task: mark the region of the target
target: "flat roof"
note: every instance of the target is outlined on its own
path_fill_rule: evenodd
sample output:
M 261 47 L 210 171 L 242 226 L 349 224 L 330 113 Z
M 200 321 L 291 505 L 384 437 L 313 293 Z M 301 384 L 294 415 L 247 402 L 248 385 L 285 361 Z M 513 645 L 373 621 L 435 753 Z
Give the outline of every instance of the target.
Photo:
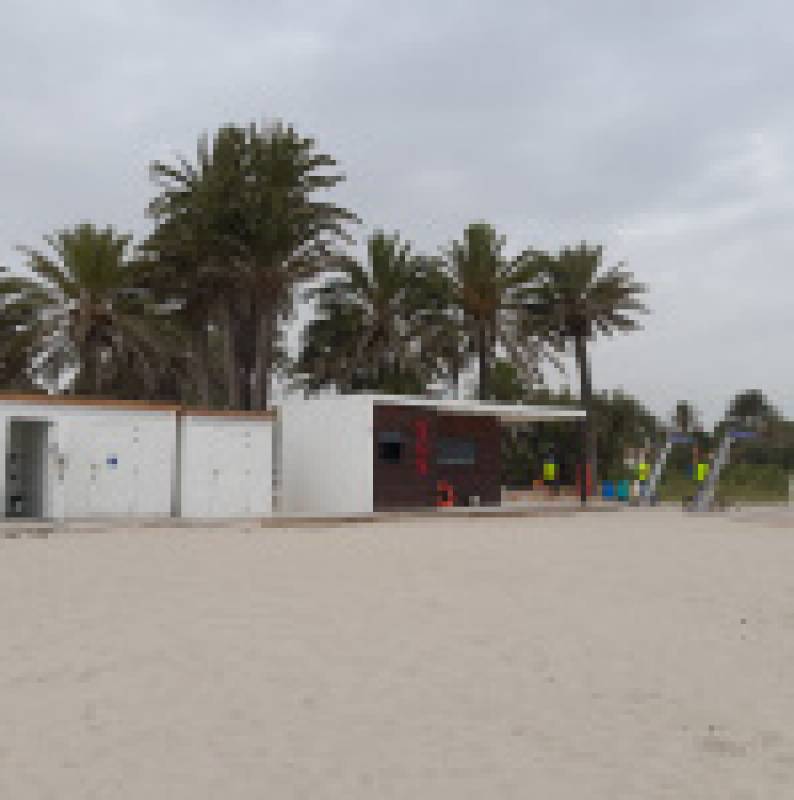
M 586 412 L 579 408 L 560 406 L 497 403 L 483 403 L 475 400 L 437 399 L 392 395 L 367 394 L 366 397 L 371 398 L 374 405 L 396 405 L 424 407 L 451 414 L 479 415 L 496 417 L 505 422 L 524 422 L 560 420 L 577 420 L 586 418 Z
M 275 411 L 261 410 L 248 411 L 244 410 L 210 409 L 184 406 L 177 404 L 77 395 L 0 392 L 0 403 L 15 403 L 110 409 L 147 412 L 173 412 L 185 416 L 213 416 L 231 418 L 249 418 L 272 419 L 276 416 Z
M 178 407 L 178 413 L 180 416 L 203 417 L 217 417 L 247 419 L 274 419 L 276 416 L 276 412 L 272 410 L 238 410 L 214 409 L 187 407 Z
M 158 403 L 139 400 L 128 400 L 90 396 L 60 394 L 0 392 L 0 403 L 14 403 L 87 407 L 100 407 L 112 409 L 148 411 L 178 411 L 182 406 L 169 403 Z

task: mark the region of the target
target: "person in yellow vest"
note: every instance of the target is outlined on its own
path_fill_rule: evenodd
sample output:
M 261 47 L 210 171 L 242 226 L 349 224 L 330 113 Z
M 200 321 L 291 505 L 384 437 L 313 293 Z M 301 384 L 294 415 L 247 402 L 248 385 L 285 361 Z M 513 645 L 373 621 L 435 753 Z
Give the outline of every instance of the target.
M 697 465 L 697 479 L 698 483 L 703 483 L 707 477 L 709 472 L 709 466 L 708 462 L 699 462 Z
M 634 497 L 640 497 L 643 495 L 644 489 L 650 476 L 650 465 L 642 461 L 637 465 L 637 478 L 634 485 Z
M 551 489 L 558 488 L 558 479 L 559 469 L 554 458 L 551 456 L 544 461 L 543 468 L 543 479 L 546 486 Z

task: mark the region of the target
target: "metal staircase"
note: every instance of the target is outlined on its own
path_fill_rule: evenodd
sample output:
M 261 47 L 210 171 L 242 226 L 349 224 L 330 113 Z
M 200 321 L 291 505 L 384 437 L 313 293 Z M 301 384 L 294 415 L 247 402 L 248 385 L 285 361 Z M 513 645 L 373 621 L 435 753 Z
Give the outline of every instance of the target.
M 667 461 L 675 444 L 688 443 L 692 441 L 692 437 L 686 434 L 672 433 L 667 436 L 665 445 L 654 465 L 652 473 L 643 492 L 643 498 L 646 503 L 653 505 L 657 502 L 658 496 L 658 487 Z
M 726 431 L 717 453 L 711 465 L 710 471 L 692 502 L 689 510 L 698 511 L 708 511 L 713 508 L 716 490 L 721 470 L 729 463 L 732 443 L 736 440 L 756 438 L 758 434 L 754 431 Z
M 733 435 L 729 432 L 724 436 L 717 453 L 710 467 L 709 472 L 695 496 L 691 505 L 691 511 L 709 511 L 713 507 L 719 475 L 723 467 L 729 462 L 731 445 L 733 441 Z
M 644 500 L 651 505 L 655 504 L 657 499 L 658 485 L 665 466 L 672 449 L 673 441 L 669 437 L 663 449 L 654 465 L 652 473 L 647 484 L 644 488 L 642 495 Z

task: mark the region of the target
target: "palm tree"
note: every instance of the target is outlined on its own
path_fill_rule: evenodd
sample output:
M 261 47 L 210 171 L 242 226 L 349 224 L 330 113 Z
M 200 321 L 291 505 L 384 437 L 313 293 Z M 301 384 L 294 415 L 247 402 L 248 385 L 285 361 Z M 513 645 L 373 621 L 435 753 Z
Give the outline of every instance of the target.
M 368 264 L 364 266 L 350 258 L 343 271 L 304 293 L 306 300 L 316 300 L 316 317 L 308 323 L 304 331 L 304 345 L 294 371 L 310 389 L 334 383 L 341 391 L 378 390 L 396 393 L 421 393 L 431 376 L 432 368 L 425 356 L 426 346 L 422 339 L 426 331 L 420 321 L 427 306 L 422 259 L 413 255 L 409 244 L 401 242 L 399 236 L 377 231 L 368 240 Z
M 455 302 L 455 282 L 444 258 L 422 256 L 418 261 L 421 272 L 415 282 L 422 288 L 416 314 L 416 327 L 421 333 L 422 359 L 429 380 L 446 385 L 457 399 L 460 395 L 460 381 L 462 373 L 475 354 L 471 333 L 462 310 Z
M 520 289 L 532 279 L 534 272 L 534 263 L 522 255 L 515 259 L 507 259 L 503 254 L 504 241 L 488 223 L 478 222 L 466 227 L 462 242 L 454 241 L 448 253 L 448 272 L 451 279 L 449 305 L 461 311 L 463 329 L 469 334 L 471 351 L 476 353 L 478 363 L 479 399 L 487 399 L 491 394 L 489 373 L 495 358 L 498 344 L 505 344 L 507 332 L 514 320 L 515 299 Z
M 111 228 L 100 229 L 87 223 L 44 237 L 52 252 L 48 253 L 28 247 L 19 248 L 27 257 L 28 275 L 10 275 L 6 270 L 0 280 L 0 291 L 5 297 L 4 312 L 19 317 L 27 315 L 27 321 L 18 332 L 18 349 L 28 353 L 33 371 L 53 388 L 58 388 L 73 373 L 72 390 L 80 393 L 97 394 L 110 390 L 123 364 L 136 369 L 141 379 L 136 393 L 149 396 L 155 392 L 158 366 L 166 347 L 162 329 L 165 323 L 153 310 L 135 282 L 135 271 L 127 254 L 132 237 L 118 234 Z
M 152 165 L 152 174 L 162 190 L 149 209 L 157 225 L 152 248 L 177 264 L 196 341 L 205 336 L 209 321 L 215 319 L 224 332 L 228 406 L 267 407 L 273 367 L 279 360 L 279 324 L 290 314 L 295 286 L 339 262 L 336 242 L 349 240 L 345 225 L 358 220 L 354 214 L 318 196 L 342 180 L 342 175 L 326 171 L 337 163 L 329 156 L 315 151 L 314 140 L 301 137 L 291 128 L 278 123 L 260 128 L 227 126 L 219 130 L 210 144 L 206 136 L 200 140 L 195 165 L 182 158 L 174 167 L 158 161 Z
M 610 392 L 604 391 L 594 394 L 592 404 L 599 423 L 597 427 L 597 447 L 599 464 L 602 470 L 619 474 L 624 469 L 624 458 L 627 452 L 646 448 L 657 438 L 661 425 L 653 414 L 636 398 L 620 390 L 614 390 Z
M 138 283 L 147 291 L 160 307 L 169 311 L 169 316 L 176 329 L 184 335 L 185 347 L 179 356 L 186 381 L 178 388 L 181 402 L 197 402 L 206 409 L 213 405 L 213 379 L 217 372 L 211 353 L 212 334 L 217 328 L 217 321 L 213 326 L 213 312 L 217 312 L 219 287 L 213 285 L 195 265 L 199 260 L 198 253 L 188 259 L 186 251 L 199 244 L 188 235 L 183 237 L 168 224 L 162 224 L 141 246 L 141 258 L 137 265 Z
M 583 242 L 579 246 L 562 248 L 557 255 L 536 253 L 534 259 L 538 269 L 538 279 L 522 293 L 530 326 L 544 331 L 548 339 L 560 350 L 573 341 L 575 360 L 580 378 L 580 398 L 587 415 L 585 423 L 585 439 L 586 459 L 592 479 L 596 481 L 596 429 L 591 418 L 594 409 L 592 399 L 593 394 L 588 345 L 599 333 L 610 335 L 614 332 L 635 330 L 640 326 L 632 315 L 647 310 L 638 297 L 647 287 L 634 281 L 632 274 L 624 269 L 622 264 L 602 271 L 603 250 L 602 246 L 590 246 Z
M 41 293 L 29 292 L 27 279 L 11 272 L 9 268 L 2 266 L 0 270 L 0 385 L 4 390 L 31 391 L 36 389 L 36 376 L 33 369 L 36 350 L 36 333 L 35 318 Z
M 733 398 L 729 406 L 725 421 L 729 421 L 751 429 L 760 429 L 779 419 L 780 414 L 769 401 L 764 393 L 758 389 L 752 389 L 739 392 Z
M 685 434 L 689 434 L 700 430 L 699 415 L 696 409 L 691 403 L 682 400 L 677 402 L 675 408 L 672 419 L 674 430 L 679 433 Z

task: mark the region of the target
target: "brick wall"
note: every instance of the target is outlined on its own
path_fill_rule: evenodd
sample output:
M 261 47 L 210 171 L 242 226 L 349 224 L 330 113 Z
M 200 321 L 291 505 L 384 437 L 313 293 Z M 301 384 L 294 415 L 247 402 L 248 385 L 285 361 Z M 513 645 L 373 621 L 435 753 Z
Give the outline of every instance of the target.
M 451 486 L 456 505 L 466 505 L 470 496 L 479 496 L 481 504 L 499 504 L 501 492 L 500 430 L 498 420 L 488 417 L 438 414 L 431 409 L 408 406 L 374 406 L 373 458 L 374 506 L 376 510 L 419 507 L 431 507 L 437 504 L 439 480 Z M 476 443 L 476 464 L 436 464 L 437 442 L 440 436 L 470 439 Z M 400 463 L 385 463 L 378 458 L 378 436 L 380 432 L 401 433 L 404 445 Z

